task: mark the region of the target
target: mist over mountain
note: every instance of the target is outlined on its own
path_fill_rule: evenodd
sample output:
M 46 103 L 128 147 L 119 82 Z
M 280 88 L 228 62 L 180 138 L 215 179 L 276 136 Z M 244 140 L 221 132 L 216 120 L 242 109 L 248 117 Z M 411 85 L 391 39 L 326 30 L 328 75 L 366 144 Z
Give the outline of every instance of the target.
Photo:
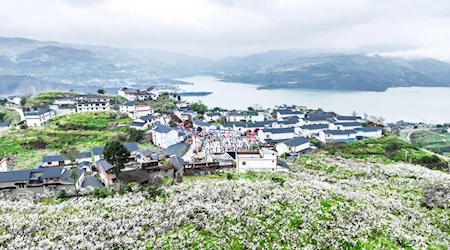
M 354 53 L 321 49 L 303 49 L 273 50 L 241 57 L 228 57 L 218 61 L 209 59 L 153 49 L 121 49 L 103 46 L 68 44 L 49 41 L 40 41 L 22 38 L 10 38 L 0 37 L 0 83 L 3 87 L 0 91 L 0 95 L 23 94 L 31 94 L 48 90 L 71 89 L 84 90 L 98 88 L 113 88 L 124 85 L 133 86 L 160 84 L 184 84 L 172 79 L 197 75 L 213 75 L 224 81 L 258 84 L 267 89 L 284 88 L 299 88 L 380 91 L 393 87 L 426 86 L 431 87 L 450 87 L 450 64 L 429 58 L 409 60 L 392 57 L 383 57 L 376 54 Z
M 272 89 L 279 88 L 339 89 L 344 90 L 377 91 L 382 91 L 392 87 L 408 87 L 412 86 L 443 87 L 450 86 L 450 64 L 432 59 L 425 59 L 407 60 L 399 58 L 388 58 L 375 55 L 371 56 L 364 54 L 308 54 L 301 51 L 270 51 L 265 53 L 255 54 L 240 58 L 227 58 L 220 61 L 218 69 L 223 69 L 219 77 L 225 81 L 259 84 L 264 88 Z

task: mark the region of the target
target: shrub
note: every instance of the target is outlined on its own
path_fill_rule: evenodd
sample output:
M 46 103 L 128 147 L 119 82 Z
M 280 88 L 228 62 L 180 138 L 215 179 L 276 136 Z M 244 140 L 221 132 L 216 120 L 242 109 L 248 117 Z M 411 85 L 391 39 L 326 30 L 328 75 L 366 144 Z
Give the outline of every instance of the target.
M 131 182 L 127 184 L 125 188 L 125 191 L 128 192 L 135 192 L 139 191 L 139 184 L 136 182 Z
M 67 193 L 65 189 L 60 189 L 57 194 L 57 198 L 62 199 L 64 199 L 68 197 Z
M 104 198 L 110 195 L 110 191 L 109 193 L 108 189 L 104 188 L 95 188 L 93 192 L 93 196 L 96 198 Z

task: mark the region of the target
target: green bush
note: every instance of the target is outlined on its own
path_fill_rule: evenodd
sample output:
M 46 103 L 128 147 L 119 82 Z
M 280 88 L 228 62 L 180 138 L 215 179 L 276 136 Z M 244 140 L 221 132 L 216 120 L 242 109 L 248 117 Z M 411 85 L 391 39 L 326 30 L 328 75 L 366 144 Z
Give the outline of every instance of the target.
M 68 195 L 65 189 L 60 189 L 58 192 L 56 197 L 60 199 L 64 199 L 68 197 Z
M 109 190 L 103 187 L 101 188 L 95 188 L 93 192 L 93 196 L 96 198 L 105 198 L 110 195 L 110 194 Z
M 125 188 L 125 191 L 128 192 L 136 192 L 139 188 L 139 184 L 136 182 L 131 182 L 127 184 Z

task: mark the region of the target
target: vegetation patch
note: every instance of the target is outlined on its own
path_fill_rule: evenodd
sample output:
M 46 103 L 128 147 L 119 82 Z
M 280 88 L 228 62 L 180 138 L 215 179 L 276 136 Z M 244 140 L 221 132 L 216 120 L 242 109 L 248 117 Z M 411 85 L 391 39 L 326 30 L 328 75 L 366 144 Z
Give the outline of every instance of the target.
M 383 160 L 386 164 L 386 160 L 390 160 L 395 162 L 404 161 L 410 162 L 410 163 L 423 165 L 433 169 L 446 170 L 447 168 L 447 162 L 435 155 L 429 153 L 412 144 L 402 140 L 397 136 L 388 134 L 379 139 L 367 139 L 355 142 L 332 144 L 327 145 L 323 148 L 331 155 L 335 155 L 338 154 L 350 158 L 352 157 L 360 159 L 367 159 L 371 158 Z

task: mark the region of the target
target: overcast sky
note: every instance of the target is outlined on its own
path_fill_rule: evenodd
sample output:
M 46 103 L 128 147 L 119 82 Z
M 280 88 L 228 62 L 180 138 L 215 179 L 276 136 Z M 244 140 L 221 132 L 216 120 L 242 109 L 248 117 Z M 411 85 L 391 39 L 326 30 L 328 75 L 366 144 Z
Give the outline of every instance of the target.
M 75 43 L 135 48 L 155 48 L 217 59 L 226 56 L 238 56 L 273 49 L 302 48 L 313 48 L 352 49 L 363 47 L 382 52 L 398 49 L 410 49 L 406 51 L 395 51 L 393 55 L 428 56 L 440 59 L 450 60 L 450 0 L 444 0 L 289 0 L 44 0 L 0 0 L 0 36 L 19 37 Z

